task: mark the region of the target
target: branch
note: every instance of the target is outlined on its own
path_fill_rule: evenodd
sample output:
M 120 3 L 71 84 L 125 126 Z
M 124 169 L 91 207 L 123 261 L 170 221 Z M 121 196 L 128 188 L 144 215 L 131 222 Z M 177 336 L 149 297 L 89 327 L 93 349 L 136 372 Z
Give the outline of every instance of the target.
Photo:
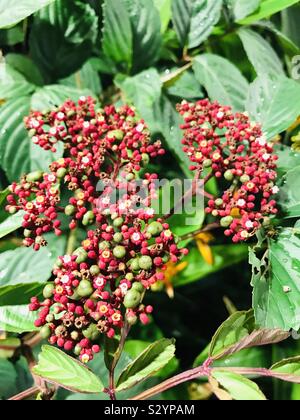
M 18 401 L 27 399 L 32 397 L 39 393 L 40 391 L 39 387 L 35 386 L 33 387 L 28 389 L 10 398 L 9 399 L 9 400 L 14 401 Z

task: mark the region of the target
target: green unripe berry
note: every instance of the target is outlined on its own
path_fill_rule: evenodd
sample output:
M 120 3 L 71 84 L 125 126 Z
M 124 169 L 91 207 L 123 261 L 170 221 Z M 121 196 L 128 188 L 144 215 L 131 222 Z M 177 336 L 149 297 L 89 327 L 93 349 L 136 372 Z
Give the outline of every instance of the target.
M 133 272 L 136 272 L 140 271 L 139 259 L 137 258 L 136 258 L 132 260 L 130 264 L 130 267 Z
M 222 206 L 224 202 L 223 201 L 221 198 L 219 198 L 215 200 L 216 207 L 217 206 L 219 207 Z
M 73 255 L 77 256 L 76 261 L 76 263 L 80 264 L 86 261 L 88 257 L 88 253 L 86 252 L 84 248 L 81 247 L 79 248 L 73 252 Z
M 71 216 L 75 213 L 76 209 L 75 206 L 71 205 L 67 205 L 65 208 L 65 213 L 67 216 Z
M 29 173 L 26 177 L 26 181 L 29 182 L 36 182 L 40 180 L 43 176 L 43 172 L 41 171 L 35 171 L 31 173 Z
M 60 168 L 58 169 L 56 174 L 59 179 L 61 179 L 65 177 L 67 173 L 67 172 L 66 168 Z
M 100 274 L 100 268 L 96 265 L 92 265 L 90 268 L 90 272 L 92 275 L 93 276 L 98 276 L 96 275 Z
M 250 181 L 250 177 L 248 175 L 244 175 L 240 177 L 240 181 L 243 183 L 246 183 Z
M 153 222 L 148 226 L 147 231 L 147 233 L 151 234 L 152 236 L 156 236 L 160 235 L 163 231 L 163 227 L 161 223 L 157 222 Z
M 127 279 L 125 280 L 132 281 L 134 279 L 134 275 L 131 273 L 127 273 L 125 277 Z
M 32 129 L 28 131 L 29 138 L 30 137 L 32 137 L 36 135 L 37 131 L 34 129 Z
M 220 221 L 221 226 L 225 228 L 229 227 L 232 223 L 234 219 L 232 218 L 234 217 L 228 216 L 223 218 Z
M 203 164 L 204 168 L 210 168 L 212 165 L 212 160 L 208 159 L 204 160 Z
M 144 291 L 145 290 L 143 285 L 141 285 L 143 284 L 139 282 L 135 282 L 134 284 L 133 282 L 132 289 L 130 290 L 135 290 L 139 292 L 139 293 L 143 293 Z
M 213 210 L 212 212 L 212 216 L 215 217 L 217 217 L 219 214 L 218 210 Z
M 126 175 L 126 180 L 129 182 L 134 180 L 135 179 L 135 175 L 132 173 L 130 173 Z
M 82 222 L 82 223 L 84 226 L 88 226 L 88 225 L 93 223 L 94 222 L 95 216 L 93 212 L 94 211 L 88 211 L 84 216 Z
M 118 243 L 122 242 L 123 238 L 123 237 L 122 233 L 115 233 L 114 237 L 113 238 L 116 243 Z
M 143 256 L 139 258 L 139 265 L 142 270 L 150 270 L 153 266 L 153 262 L 151 257 L 149 256 Z
M 106 241 L 102 241 L 104 242 L 99 243 L 99 250 L 104 251 L 108 249 L 110 249 L 110 243 Z
M 125 257 L 126 255 L 126 248 L 122 246 L 119 246 L 115 247 L 113 251 L 113 255 L 118 259 L 121 259 Z
M 59 258 L 58 258 L 55 263 L 55 265 L 59 268 L 61 268 L 63 265 L 63 261 Z
M 150 157 L 147 153 L 143 153 L 142 156 L 142 161 L 145 166 L 146 166 L 148 165 L 150 161 Z
M 77 289 L 77 292 L 80 297 L 87 297 L 91 296 L 91 295 L 94 291 L 94 290 L 91 284 L 88 280 L 82 280 L 79 285 Z
M 124 301 L 124 305 L 127 309 L 131 309 L 135 308 L 140 304 L 142 296 L 137 290 L 132 289 L 130 290 L 129 290 L 125 296 Z
M 53 296 L 53 292 L 55 288 L 56 287 L 52 284 L 48 284 L 44 287 L 43 291 L 43 295 L 45 299 L 49 299 Z
M 74 350 L 74 354 L 77 356 L 79 356 L 81 354 L 82 348 L 81 346 L 77 345 L 76 345 Z
M 138 321 L 138 319 L 136 315 L 131 315 L 126 317 L 127 319 L 127 321 L 130 326 L 134 326 Z
M 108 138 L 111 139 L 116 139 L 118 141 L 122 141 L 124 137 L 124 132 L 121 130 L 112 130 L 114 131 L 110 131 L 107 135 Z
M 162 258 L 164 264 L 168 263 L 170 260 L 170 255 L 169 254 L 165 254 Z
M 119 228 L 123 225 L 124 221 L 124 219 L 120 217 L 119 217 L 117 218 L 113 221 L 113 223 L 114 227 Z
M 83 332 L 84 337 L 92 341 L 96 341 L 100 336 L 100 332 L 95 324 L 91 324 L 87 329 L 83 330 L 82 334 Z
M 234 176 L 231 170 L 227 170 L 224 175 L 224 177 L 227 181 L 231 182 L 229 181 L 233 181 L 234 177 Z
M 52 332 L 50 327 L 47 325 L 46 325 L 42 327 L 40 331 L 40 335 L 42 338 L 43 339 L 48 339 L 51 335 Z

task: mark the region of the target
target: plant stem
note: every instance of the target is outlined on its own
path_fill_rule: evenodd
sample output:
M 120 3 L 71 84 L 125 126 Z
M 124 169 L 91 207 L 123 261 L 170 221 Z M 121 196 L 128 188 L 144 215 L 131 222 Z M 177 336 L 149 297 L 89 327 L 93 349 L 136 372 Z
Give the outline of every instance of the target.
M 115 370 L 120 360 L 121 356 L 123 352 L 127 337 L 131 328 L 127 320 L 126 320 L 123 328 L 121 333 L 121 337 L 119 345 L 114 357 L 109 373 L 109 393 L 111 400 L 116 400 L 115 389 L 115 380 L 114 378 L 115 374 Z
M 39 393 L 40 389 L 36 386 L 33 387 L 28 389 L 19 394 L 16 395 L 8 399 L 11 401 L 18 401 L 27 399 L 32 397 Z
M 148 399 L 169 389 L 177 386 L 185 382 L 203 377 L 209 377 L 212 370 L 210 366 L 213 360 L 209 359 L 202 365 L 203 366 L 192 369 L 180 374 L 175 376 L 152 388 L 132 398 L 131 400 L 144 400 Z

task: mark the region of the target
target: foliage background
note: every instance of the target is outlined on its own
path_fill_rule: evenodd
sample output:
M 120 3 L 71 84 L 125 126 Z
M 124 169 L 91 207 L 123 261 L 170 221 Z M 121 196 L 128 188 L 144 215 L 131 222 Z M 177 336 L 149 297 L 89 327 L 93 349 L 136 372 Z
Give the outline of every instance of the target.
M 190 177 L 187 160 L 181 151 L 180 119 L 175 110 L 176 103 L 184 99 L 193 101 L 208 96 L 241 111 L 247 110 L 254 119 L 261 122 L 269 139 L 275 142 L 279 157 L 279 172 L 281 215 L 273 222 L 281 235 L 272 238 L 261 235 L 262 247 L 255 253 L 251 250 L 250 261 L 254 267 L 252 281 L 254 296 L 252 301 L 251 273 L 247 245 L 232 245 L 221 233 L 216 235 L 211 247 L 215 264 L 209 264 L 201 254 L 195 241 L 190 242 L 191 254 L 186 258 L 187 268 L 170 278 L 169 294 L 174 286 L 176 298 L 170 299 L 164 288 L 149 295 L 148 300 L 156 308 L 151 326 L 135 329 L 127 346 L 127 357 L 132 357 L 149 342 L 162 337 L 175 337 L 177 341 L 177 356 L 159 376 L 166 377 L 190 366 L 208 343 L 215 330 L 234 308 L 247 309 L 253 304 L 259 326 L 298 330 L 300 326 L 300 294 L 299 273 L 300 242 L 297 221 L 300 216 L 300 197 L 297 183 L 300 173 L 299 138 L 297 117 L 300 113 L 299 57 L 300 37 L 298 26 L 300 11 L 299 1 L 289 0 L 73 0 L 0 0 L 0 47 L 2 51 L 0 71 L 0 204 L 4 203 L 8 185 L 26 172 L 38 169 L 46 170 L 50 162 L 63 153 L 61 149 L 54 157 L 30 143 L 23 125 L 23 118 L 31 108 L 44 110 L 59 104 L 68 98 L 77 99 L 82 95 L 91 95 L 98 98 L 101 104 L 131 102 L 149 125 L 154 137 L 161 137 L 170 153 L 150 168 L 167 178 Z M 65 251 L 67 236 L 49 239 L 50 246 L 37 254 L 22 247 L 18 229 L 22 219 L 19 215 L 8 217 L 2 209 L 0 215 L 0 328 L 4 332 L 2 338 L 15 338 L 33 331 L 32 316 L 28 313 L 26 305 L 30 297 L 41 292 L 44 284 L 50 277 L 53 263 Z M 30 386 L 31 378 L 23 358 L 13 357 L 9 352 L 0 350 L 0 397 L 6 398 Z M 268 366 L 281 359 L 299 354 L 299 341 L 291 340 L 273 348 L 254 350 L 239 355 L 234 365 Z M 282 384 L 274 380 L 260 383 L 270 399 L 299 399 L 300 390 L 298 386 Z M 177 388 L 161 398 L 203 398 L 202 384 L 189 385 Z M 184 216 L 172 218 L 172 226 L 179 235 L 195 229 L 184 225 Z M 267 246 L 270 252 L 263 258 L 260 249 Z M 212 192 L 217 192 L 217 185 L 213 182 L 208 186 Z M 75 398 L 61 391 L 59 398 Z M 203 214 L 199 213 L 199 228 L 203 220 Z M 290 293 L 282 292 L 285 287 L 290 287 Z

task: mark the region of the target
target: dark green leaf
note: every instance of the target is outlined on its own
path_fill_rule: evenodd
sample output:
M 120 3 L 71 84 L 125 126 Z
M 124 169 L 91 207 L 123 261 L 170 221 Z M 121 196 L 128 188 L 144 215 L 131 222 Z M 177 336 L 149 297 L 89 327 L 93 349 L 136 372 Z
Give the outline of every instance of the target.
M 33 62 L 31 58 L 21 54 L 10 53 L 5 56 L 6 62 L 13 68 L 17 71 L 24 76 L 27 81 L 35 85 L 41 86 L 44 83 L 43 78 L 39 70 Z
M 57 384 L 67 389 L 75 392 L 92 393 L 102 392 L 104 387 L 99 378 L 95 375 L 85 366 L 56 348 L 49 346 L 43 346 L 42 351 L 39 356 L 39 364 L 33 368 L 34 374 L 43 378 L 52 383 Z
M 190 48 L 198 47 L 202 42 L 206 40 L 211 33 L 215 24 L 219 21 L 221 14 L 222 0 L 208 1 L 210 0 L 173 0 L 172 7 L 173 21 L 177 34 L 182 46 L 186 45 Z
M 94 66 L 92 60 L 87 61 L 83 67 L 76 73 L 72 75 L 67 78 L 60 81 L 60 84 L 71 87 L 75 87 L 79 90 L 87 89 L 91 91 L 93 94 L 98 96 L 102 91 L 101 81 L 97 71 Z
M 132 34 L 130 17 L 123 0 L 105 0 L 103 6 L 104 25 L 103 30 L 103 40 L 102 44 L 105 55 L 114 61 L 115 63 L 122 64 L 125 70 L 128 70 L 131 66 L 133 54 L 133 34 Z
M 39 12 L 35 18 L 30 37 L 30 46 L 31 56 L 42 72 L 47 81 L 52 82 L 69 75 L 80 69 L 83 64 L 90 56 L 97 37 L 97 30 L 98 20 L 94 11 L 88 4 L 75 0 L 56 0 L 53 4 Z M 43 36 L 39 35 L 43 32 Z
M 4 237 L 9 234 L 20 228 L 22 225 L 24 213 L 23 212 L 19 212 L 9 217 L 3 222 L 0 225 L 0 238 Z M 0 257 L 1 259 L 1 254 Z
M 280 190 L 280 198 L 279 202 L 283 208 L 286 213 L 286 218 L 291 218 L 300 217 L 300 193 L 299 188 L 298 181 L 300 174 L 300 166 L 296 166 L 296 167 L 288 171 L 286 175 L 285 175 L 283 187 Z
M 10 397 L 15 388 L 15 384 L 17 377 L 17 373 L 15 369 L 13 364 L 7 360 L 4 359 L 0 359 L 0 399 Z

